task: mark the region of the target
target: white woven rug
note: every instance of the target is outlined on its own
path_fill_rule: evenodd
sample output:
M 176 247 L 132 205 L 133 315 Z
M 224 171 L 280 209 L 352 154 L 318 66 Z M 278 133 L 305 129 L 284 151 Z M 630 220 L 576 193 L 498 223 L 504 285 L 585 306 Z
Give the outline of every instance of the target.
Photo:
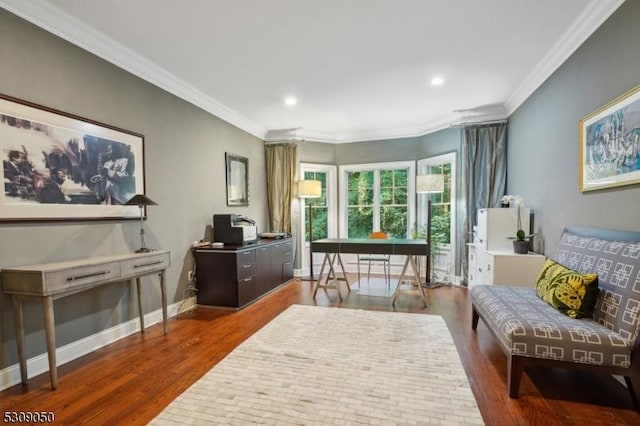
M 152 421 L 152 425 L 217 424 L 304 424 L 424 424 L 484 424 L 447 326 L 440 316 L 293 305 L 243 343 L 168 406 Z

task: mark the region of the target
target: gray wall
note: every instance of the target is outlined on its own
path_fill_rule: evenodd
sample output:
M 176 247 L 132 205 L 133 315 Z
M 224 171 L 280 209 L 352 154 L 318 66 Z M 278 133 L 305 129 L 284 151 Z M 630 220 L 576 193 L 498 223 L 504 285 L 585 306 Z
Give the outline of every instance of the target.
M 508 131 L 508 170 L 507 193 L 522 195 L 534 212 L 535 225 L 541 237 L 537 238 L 537 250 L 552 256 L 563 227 L 573 225 L 637 231 L 640 227 L 640 185 L 580 193 L 578 189 L 578 120 L 605 105 L 613 99 L 640 84 L 640 27 L 637 23 L 640 18 L 640 1 L 627 1 L 511 116 Z
M 267 226 L 264 146 L 262 141 L 160 89 L 0 9 L 0 93 L 68 112 L 145 135 L 146 194 L 160 205 L 149 207 L 146 226 L 148 247 L 171 250 L 172 265 L 167 274 L 169 303 L 182 300 L 188 270 L 194 265 L 189 244 L 204 237 L 214 212 L 235 212 L 256 219 L 261 231 Z M 139 247 L 139 221 L 73 222 L 23 224 L 0 223 L 0 268 L 5 267 L 109 254 L 130 252 Z M 130 301 L 128 285 L 118 283 L 55 301 L 57 345 L 62 346 L 128 320 Z M 225 151 L 249 157 L 249 207 L 227 207 L 225 188 Z M 17 363 L 13 315 L 10 298 L 0 294 L 0 369 Z M 45 352 L 41 310 L 39 303 L 27 303 L 25 307 L 26 346 L 27 358 Z M 145 312 L 160 309 L 160 300 L 156 278 L 144 278 L 148 293 L 143 303 Z

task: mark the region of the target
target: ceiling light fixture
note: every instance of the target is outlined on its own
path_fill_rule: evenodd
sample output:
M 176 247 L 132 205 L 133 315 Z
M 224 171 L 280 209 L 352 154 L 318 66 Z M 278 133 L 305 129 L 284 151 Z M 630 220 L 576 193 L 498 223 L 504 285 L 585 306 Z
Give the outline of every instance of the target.
M 293 106 L 297 104 L 297 99 L 294 97 L 287 97 L 285 100 L 285 104 L 289 106 Z
M 441 77 L 438 76 L 433 78 L 432 77 L 431 84 L 436 86 L 438 85 L 442 85 L 444 83 L 444 79 Z

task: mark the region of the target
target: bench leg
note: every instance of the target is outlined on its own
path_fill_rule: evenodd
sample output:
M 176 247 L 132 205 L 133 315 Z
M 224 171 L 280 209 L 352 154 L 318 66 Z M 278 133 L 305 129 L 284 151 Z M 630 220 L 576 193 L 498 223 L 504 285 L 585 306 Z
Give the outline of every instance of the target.
M 640 413 L 640 404 L 639 404 L 636 391 L 640 389 L 640 379 L 633 380 L 630 376 L 625 376 L 625 382 L 629 391 L 635 410 Z
M 518 393 L 519 389 L 520 381 L 524 368 L 524 361 L 523 357 L 512 355 L 508 355 L 507 376 L 507 383 L 508 393 L 510 398 L 518 398 Z
M 479 319 L 479 315 L 473 306 L 472 307 L 472 330 L 476 330 L 477 328 L 478 323 Z

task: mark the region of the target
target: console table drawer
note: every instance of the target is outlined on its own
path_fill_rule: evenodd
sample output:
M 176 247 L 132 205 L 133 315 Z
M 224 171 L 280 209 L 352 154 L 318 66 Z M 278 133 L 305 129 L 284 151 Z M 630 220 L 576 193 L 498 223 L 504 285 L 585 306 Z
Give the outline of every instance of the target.
M 43 283 L 44 289 L 43 293 L 53 293 L 73 287 L 79 287 L 98 282 L 111 281 L 120 277 L 120 262 L 111 262 L 107 263 L 76 268 L 70 270 L 54 271 L 45 273 L 45 278 Z
M 122 265 L 121 274 L 123 278 L 147 272 L 159 271 L 166 269 L 170 266 L 169 252 L 164 252 L 143 257 L 124 261 L 120 264 Z

